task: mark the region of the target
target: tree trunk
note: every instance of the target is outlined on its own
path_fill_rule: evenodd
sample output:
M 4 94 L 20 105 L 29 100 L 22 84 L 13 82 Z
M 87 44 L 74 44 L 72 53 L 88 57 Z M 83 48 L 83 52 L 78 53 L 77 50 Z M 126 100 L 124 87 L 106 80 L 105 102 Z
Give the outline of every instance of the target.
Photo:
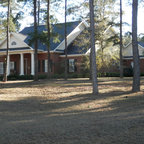
M 120 0 L 120 55 L 119 53 L 120 57 L 120 78 L 123 78 L 123 65 L 122 52 L 123 47 L 122 34 L 122 0 Z
M 89 63 L 90 61 L 90 68 L 89 75 L 90 73 L 89 80 L 92 80 L 92 51 L 90 49 Z
M 40 0 L 38 0 L 38 25 L 39 27 L 40 19 L 40 7 L 41 5 Z
M 34 2 L 34 32 L 36 37 L 34 43 L 34 52 L 35 66 L 35 73 L 34 80 L 37 81 L 38 79 L 38 55 L 37 53 L 38 49 L 37 51 L 38 47 L 37 34 L 38 36 L 37 27 L 37 11 L 36 13 L 37 7 L 37 1 L 36 0 L 32 1 Z
M 4 77 L 3 81 L 6 82 L 7 81 L 8 69 L 8 61 L 9 49 L 10 39 L 9 26 L 10 12 L 10 0 L 8 0 L 8 6 L 7 19 L 7 44 L 6 55 L 5 64 L 4 73 Z
M 95 33 L 94 26 L 94 11 L 93 0 L 89 0 L 90 15 L 90 25 L 91 39 L 91 43 L 92 57 L 92 76 L 93 90 L 93 94 L 98 94 L 98 84 L 97 75 L 96 62 L 96 58 L 95 43 L 95 36 L 94 31 Z
M 137 35 L 137 18 L 138 4 L 138 0 L 133 0 L 132 11 L 132 39 L 133 55 L 134 66 L 133 73 L 134 71 L 133 82 L 133 86 L 132 91 L 135 92 L 140 91 L 140 67 L 139 52 L 138 48 Z
M 48 73 L 47 78 L 49 78 L 51 77 L 51 72 L 50 59 L 50 0 L 47 0 L 47 22 L 48 36 L 47 34 L 48 38 L 47 50 L 48 58 L 48 72 L 47 75 Z
M 68 59 L 67 58 L 67 23 L 66 25 L 67 21 L 67 18 L 66 20 L 67 14 L 67 0 L 65 0 L 65 80 L 67 80 L 68 64 L 67 63 Z

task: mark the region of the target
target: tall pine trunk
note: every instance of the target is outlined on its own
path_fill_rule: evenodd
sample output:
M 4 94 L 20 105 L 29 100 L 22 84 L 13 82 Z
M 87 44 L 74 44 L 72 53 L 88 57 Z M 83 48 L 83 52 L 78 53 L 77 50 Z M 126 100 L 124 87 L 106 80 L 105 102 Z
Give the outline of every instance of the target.
M 134 67 L 133 71 L 134 73 L 133 80 L 133 84 L 132 91 L 135 92 L 140 91 L 140 67 L 139 52 L 138 48 L 137 35 L 137 20 L 138 4 L 138 0 L 133 0 L 132 9 L 132 39 L 133 55 Z
M 122 51 L 123 47 L 122 34 L 122 0 L 120 0 L 120 54 L 119 52 L 120 58 L 120 78 L 123 78 L 123 62 Z
M 38 50 L 37 51 L 38 47 L 37 34 L 38 36 L 37 27 L 37 1 L 35 0 L 33 1 L 34 5 L 34 32 L 35 36 L 34 47 L 34 53 L 35 67 L 35 73 L 34 80 L 37 81 L 38 79 L 38 56 L 37 52 Z
M 95 35 L 94 31 L 95 33 L 94 24 L 94 9 L 93 0 L 89 0 L 90 15 L 90 28 L 91 38 L 90 36 L 91 40 L 91 46 L 92 56 L 91 54 L 92 62 L 92 76 L 93 90 L 93 94 L 98 94 L 98 85 L 97 74 L 96 61 L 96 57 L 95 42 Z
M 65 33 L 65 80 L 67 80 L 68 64 L 66 63 L 68 62 L 67 53 L 67 0 L 65 0 L 65 31 L 64 29 Z
M 8 0 L 8 6 L 7 19 L 7 44 L 6 55 L 5 64 L 4 73 L 4 77 L 3 81 L 6 82 L 7 81 L 8 69 L 9 69 L 8 66 L 8 59 L 9 51 L 10 39 L 9 26 L 10 12 L 10 0 Z
M 37 2 L 38 6 L 38 20 L 37 24 L 39 27 L 40 21 L 40 9 L 41 5 L 40 0 L 38 0 L 38 4 Z
M 50 78 L 51 76 L 51 72 L 50 59 L 50 0 L 47 0 L 47 24 L 48 36 L 47 34 L 48 38 L 47 48 L 48 62 L 48 70 L 46 71 L 48 71 L 47 75 L 48 73 L 47 78 Z

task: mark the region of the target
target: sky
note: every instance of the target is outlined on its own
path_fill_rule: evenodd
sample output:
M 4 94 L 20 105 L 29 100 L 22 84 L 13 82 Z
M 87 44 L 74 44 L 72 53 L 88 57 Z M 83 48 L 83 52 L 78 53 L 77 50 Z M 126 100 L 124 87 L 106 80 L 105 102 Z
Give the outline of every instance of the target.
M 132 6 L 127 4 L 126 1 L 123 1 L 123 9 L 124 13 L 123 18 L 123 22 L 125 22 L 129 24 L 129 26 L 127 26 L 123 25 L 123 32 L 131 31 L 132 19 Z M 138 17 L 138 34 L 143 33 L 144 33 L 144 17 L 143 19 L 144 12 L 144 8 L 140 7 L 139 6 Z M 22 21 L 21 25 L 22 23 L 21 29 L 22 29 L 26 26 L 27 26 L 31 23 L 33 22 L 33 17 L 29 16 L 28 16 Z M 60 18 L 64 16 L 61 16 L 59 13 L 58 17 L 60 22 L 64 22 L 64 18 Z M 28 9 L 25 11 L 27 12 L 30 10 Z
M 126 2 L 128 2 L 123 0 L 123 9 L 124 13 L 123 18 L 123 22 L 127 22 L 130 26 L 127 26 L 123 25 L 123 32 L 131 31 L 132 15 L 132 6 L 131 6 L 126 3 Z M 139 6 L 138 17 L 138 34 L 143 33 L 144 33 L 144 17 L 143 19 L 144 12 L 144 8 L 140 5 L 142 4 L 138 4 L 141 6 Z M 26 8 L 24 9 L 25 17 L 21 22 L 21 28 L 20 30 L 24 29 L 23 28 L 28 26 L 33 23 L 33 17 L 28 14 L 31 10 L 30 8 Z M 63 17 L 60 13 L 58 16 L 60 22 L 64 22 L 64 15 Z M 82 0 L 77 0 L 80 1 L 84 1 Z M 67 19 L 70 21 L 70 18 Z M 75 0 L 75 4 L 76 2 L 76 0 Z
M 130 24 L 129 28 L 128 26 L 124 26 L 123 29 L 123 31 L 131 31 L 132 19 L 132 6 L 129 6 L 129 5 L 125 3 L 123 6 L 124 15 L 123 16 L 123 22 L 126 22 Z M 138 15 L 138 34 L 143 33 L 144 33 L 144 17 L 143 19 L 144 12 L 144 8 L 141 7 L 143 6 L 139 6 Z

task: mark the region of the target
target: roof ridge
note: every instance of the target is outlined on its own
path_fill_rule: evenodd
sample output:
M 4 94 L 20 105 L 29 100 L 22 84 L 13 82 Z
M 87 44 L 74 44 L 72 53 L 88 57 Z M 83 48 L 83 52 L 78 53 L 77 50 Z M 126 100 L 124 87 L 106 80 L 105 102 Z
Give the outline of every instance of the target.
M 79 22 L 80 23 L 82 21 L 69 21 L 71 22 L 67 22 L 67 24 L 75 23 Z M 29 28 L 35 27 L 33 26 L 26 26 L 28 27 L 24 27 L 19 33 L 21 33 L 24 29 Z M 42 24 L 36 27 L 41 27 L 46 26 L 46 24 Z M 53 25 L 61 25 L 65 23 L 63 22 L 64 23 L 60 23 L 52 24 Z

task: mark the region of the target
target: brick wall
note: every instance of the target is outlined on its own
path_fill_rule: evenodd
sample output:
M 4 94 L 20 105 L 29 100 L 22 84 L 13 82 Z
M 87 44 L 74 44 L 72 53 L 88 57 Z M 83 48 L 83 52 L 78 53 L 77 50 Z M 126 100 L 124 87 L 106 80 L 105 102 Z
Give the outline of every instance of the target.
M 64 64 L 65 58 L 63 57 L 59 57 L 60 54 L 58 53 L 51 53 L 50 59 L 52 60 L 52 74 L 60 73 L 64 72 Z M 15 69 L 17 70 L 11 71 L 11 74 L 20 74 L 20 54 L 12 54 L 14 55 L 10 55 L 10 60 L 11 62 L 15 62 Z M 26 74 L 30 75 L 31 73 L 31 54 L 27 53 L 25 54 L 24 55 L 24 74 Z M 39 74 L 45 74 L 45 72 L 43 72 L 42 63 L 42 61 L 47 59 L 47 53 L 39 53 L 38 56 L 38 60 L 40 63 L 40 70 Z M 80 67 L 82 59 L 82 56 L 78 56 L 74 57 L 68 57 L 68 59 L 75 59 L 76 61 L 76 69 L 77 69 L 76 73 L 80 73 Z M 4 61 L 6 57 L 7 56 L 0 56 L 0 62 L 4 62 Z
M 50 58 L 52 61 L 52 74 L 57 73 L 58 73 L 59 65 L 58 64 L 60 60 L 59 55 L 60 54 L 55 53 L 51 53 Z M 40 70 L 39 74 L 44 74 L 44 72 L 42 72 L 42 61 L 47 59 L 48 55 L 47 57 L 47 53 L 42 53 L 38 54 L 38 59 L 40 62 Z
M 123 61 L 124 63 L 124 68 L 131 68 L 131 62 L 133 62 L 133 60 L 132 59 L 128 59 Z M 144 59 L 140 59 L 140 69 L 141 73 L 144 73 Z
M 68 57 L 68 59 L 75 59 L 76 61 L 75 66 L 76 64 L 76 69 L 77 69 L 75 73 L 80 73 L 81 71 L 81 64 L 83 56 L 75 56 L 71 57 Z M 61 62 L 64 62 L 65 60 L 64 56 L 63 58 L 62 56 L 60 59 Z

